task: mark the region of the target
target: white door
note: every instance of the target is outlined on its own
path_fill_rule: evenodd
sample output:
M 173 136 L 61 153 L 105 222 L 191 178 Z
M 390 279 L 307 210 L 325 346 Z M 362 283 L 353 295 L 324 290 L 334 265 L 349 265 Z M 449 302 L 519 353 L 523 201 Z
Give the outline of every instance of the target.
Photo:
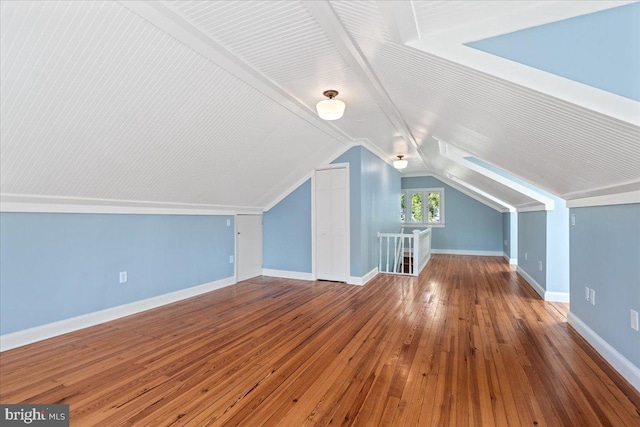
M 349 258 L 348 236 L 349 230 L 348 172 L 345 167 L 340 169 L 316 170 L 315 193 L 316 231 L 316 270 L 318 279 L 346 282 L 348 278 Z
M 237 215 L 236 220 L 236 253 L 237 281 L 240 281 L 262 275 L 262 215 Z

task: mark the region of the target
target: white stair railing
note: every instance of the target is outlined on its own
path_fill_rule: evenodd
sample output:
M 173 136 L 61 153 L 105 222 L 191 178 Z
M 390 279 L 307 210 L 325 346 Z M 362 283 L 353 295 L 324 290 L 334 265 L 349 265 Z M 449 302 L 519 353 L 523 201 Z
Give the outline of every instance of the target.
M 398 233 L 378 233 L 379 245 L 379 271 L 383 273 L 396 274 L 405 274 L 417 276 L 427 264 L 431 254 L 431 229 L 426 229 L 422 231 L 415 230 L 412 234 Z

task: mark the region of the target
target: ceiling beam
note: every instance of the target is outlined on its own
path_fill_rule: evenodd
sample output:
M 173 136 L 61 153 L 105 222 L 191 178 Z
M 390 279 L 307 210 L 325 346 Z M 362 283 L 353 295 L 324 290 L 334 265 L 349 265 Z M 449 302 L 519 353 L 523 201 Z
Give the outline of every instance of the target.
M 499 206 L 501 211 L 515 212 L 516 208 L 513 206 L 472 185 L 467 183 L 467 182 L 453 176 L 449 176 L 448 179 L 462 186 L 481 197 L 489 200 Z M 473 197 L 477 200 L 482 201 L 476 197 Z M 487 203 L 483 202 L 489 206 L 494 207 Z M 451 185 L 451 182 L 448 183 Z M 466 193 L 464 194 L 470 195 Z
M 418 144 L 400 112 L 397 108 L 365 57 L 359 49 L 329 3 L 329 1 L 302 1 L 338 50 L 345 61 L 364 83 L 380 108 L 400 134 L 415 150 L 422 165 L 428 170 L 432 170 L 427 158 L 422 152 Z
M 438 138 L 433 138 L 438 141 L 439 149 L 441 155 L 457 163 L 458 164 L 476 172 L 528 197 L 544 205 L 545 210 L 554 210 L 554 200 L 536 191 L 497 173 L 487 169 L 468 160 L 464 157 L 471 155 Z
M 323 132 L 346 145 L 351 145 L 354 141 L 349 135 L 331 123 L 319 118 L 315 110 L 310 108 L 262 74 L 257 71 L 180 15 L 159 1 L 129 1 L 119 0 L 120 4 L 139 16 L 189 47 L 264 95 Z
M 414 7 L 413 1 L 406 1 L 392 2 L 384 1 L 376 1 L 378 9 L 382 12 L 381 15 L 391 36 L 397 44 L 402 44 L 416 42 L 421 38 Z

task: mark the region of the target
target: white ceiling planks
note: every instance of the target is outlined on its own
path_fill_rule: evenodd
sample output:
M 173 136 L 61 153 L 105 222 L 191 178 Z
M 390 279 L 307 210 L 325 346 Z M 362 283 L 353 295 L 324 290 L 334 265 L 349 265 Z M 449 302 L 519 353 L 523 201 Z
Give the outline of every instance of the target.
M 486 74 L 418 50 L 391 41 L 379 31 L 369 32 L 368 28 L 380 25 L 383 21 L 374 2 L 332 2 L 333 6 L 373 68 L 416 135 L 423 135 L 423 144 L 432 144 L 428 137 L 437 137 L 453 144 L 472 154 L 560 196 L 583 192 L 600 187 L 608 187 L 615 192 L 618 185 L 623 190 L 629 182 L 640 182 L 640 129 L 636 126 Z
M 399 16 L 415 10 L 415 29 L 403 32 L 432 42 L 464 36 L 465 24 L 473 35 L 484 31 L 473 17 L 483 10 L 491 10 L 492 22 L 531 10 L 544 20 L 543 8 L 567 15 L 573 6 L 559 2 L 499 5 L 495 2 L 414 2 L 395 14 L 395 2 L 357 1 L 308 2 L 292 1 L 183 1 L 149 2 L 76 1 L 18 2 L 2 1 L 0 168 L 2 194 L 264 208 L 330 157 L 358 141 L 389 162 L 397 154 L 407 154 L 410 161 L 406 174 L 432 173 L 445 178 L 450 175 L 513 206 L 531 205 L 531 199 L 440 155 L 435 137 L 564 198 L 585 197 L 640 189 L 640 129 L 635 123 L 618 119 L 403 43 L 396 27 Z M 343 119 L 327 123 L 316 117 L 315 106 L 325 89 L 337 89 L 348 107 Z
M 255 201 L 280 184 L 291 164 L 325 161 L 326 152 L 343 146 L 325 133 L 117 3 L 111 2 L 2 2 L 2 157 L 1 169 L 2 193 L 11 194 L 244 206 L 256 206 Z

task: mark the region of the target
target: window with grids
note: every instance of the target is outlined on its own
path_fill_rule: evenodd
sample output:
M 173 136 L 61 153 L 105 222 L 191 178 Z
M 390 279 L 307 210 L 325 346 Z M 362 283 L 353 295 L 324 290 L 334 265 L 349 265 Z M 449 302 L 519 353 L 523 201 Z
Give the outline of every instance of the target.
M 444 220 L 444 188 L 428 188 L 426 189 L 411 189 L 403 190 L 400 201 L 401 207 L 401 220 L 403 224 L 410 225 L 435 226 L 443 227 L 445 223 Z

